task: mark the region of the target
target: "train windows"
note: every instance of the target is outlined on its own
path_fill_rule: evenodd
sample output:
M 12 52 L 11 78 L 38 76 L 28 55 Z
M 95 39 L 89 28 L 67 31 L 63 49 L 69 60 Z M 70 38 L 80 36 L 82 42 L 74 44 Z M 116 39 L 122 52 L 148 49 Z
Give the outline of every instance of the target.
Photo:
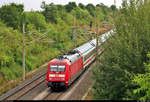
M 50 71 L 57 71 L 57 65 L 51 65 L 50 67 Z
M 58 67 L 58 71 L 65 71 L 65 65 L 59 65 Z
M 50 71 L 65 71 L 65 65 L 51 65 L 50 67 Z
M 93 51 L 92 51 L 89 53 L 84 57 L 84 61 L 86 61 L 88 59 L 96 52 L 94 48 Z

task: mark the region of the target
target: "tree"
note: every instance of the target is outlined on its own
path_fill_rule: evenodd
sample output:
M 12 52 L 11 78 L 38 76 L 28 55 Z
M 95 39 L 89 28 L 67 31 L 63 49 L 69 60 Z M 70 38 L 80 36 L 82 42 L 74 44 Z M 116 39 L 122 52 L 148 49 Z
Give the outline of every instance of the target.
M 102 3 L 100 4 L 96 4 L 98 5 L 96 6 L 101 8 L 103 13 L 105 14 L 103 15 L 108 15 L 109 12 L 111 12 L 111 9 L 107 6 Z
M 95 10 L 95 6 L 93 4 L 90 4 L 86 5 L 86 8 L 91 15 L 92 16 L 94 17 L 96 13 Z
M 73 9 L 77 7 L 76 3 L 74 2 L 70 2 L 66 5 L 65 6 L 67 12 L 71 12 Z
M 61 5 L 56 5 L 56 8 L 59 10 L 65 10 L 65 7 Z
M 46 4 L 44 3 L 46 2 L 42 2 L 41 8 L 45 10 L 42 12 L 46 19 L 46 21 L 54 23 L 57 23 L 58 13 L 57 6 L 52 3 L 48 5 Z
M 107 16 L 103 14 L 102 9 L 98 6 L 96 6 L 96 16 L 97 20 L 101 21 L 99 22 L 104 21 L 105 16 L 108 17 L 108 14 Z
M 34 24 L 34 25 L 38 31 L 40 28 L 41 30 L 44 29 L 46 29 L 46 22 L 45 17 L 41 14 L 42 13 L 36 12 L 30 11 L 32 12 L 27 12 L 25 13 L 26 17 L 26 22 L 27 26 L 29 24 Z
M 116 7 L 115 5 L 111 5 L 111 8 L 113 12 L 115 11 Z
M 133 78 L 133 83 L 137 84 L 138 88 L 137 86 L 137 90 L 136 88 L 133 92 L 137 97 L 138 95 L 138 100 L 146 100 L 150 99 L 150 59 L 148 63 L 149 64 L 145 64 L 145 68 L 146 72 L 143 74 L 139 74 L 135 75 L 134 80 Z M 148 52 L 147 57 L 150 58 L 150 53 L 149 54 Z
M 23 8 L 25 7 L 21 4 L 16 4 L 12 3 L 9 5 L 5 5 L 0 8 L 0 17 L 3 22 L 7 24 L 6 25 L 15 28 L 13 29 L 18 29 L 20 25 L 21 19 L 21 15 L 24 10 Z
M 58 10 L 58 17 L 65 21 L 67 21 L 68 17 L 68 15 L 66 11 L 64 6 L 60 5 L 56 5 Z
M 115 19 L 115 32 L 113 36 L 108 40 L 107 41 L 103 46 L 107 49 L 103 52 L 103 56 L 100 60 L 99 62 L 101 63 L 94 71 L 94 77 L 96 84 L 95 82 L 94 89 L 94 95 L 96 99 L 123 100 L 127 100 L 132 99 L 136 100 L 140 98 L 139 97 L 133 93 L 133 90 L 137 89 L 137 84 L 133 83 L 132 80 L 133 80 L 135 75 L 140 74 L 144 74 L 146 71 L 144 63 L 148 63 L 149 59 L 146 55 L 150 50 L 150 38 L 150 30 L 148 30 L 150 26 L 150 23 L 148 23 L 150 20 L 149 16 L 150 12 L 149 13 L 150 5 L 150 1 L 136 0 L 130 0 L 128 4 L 126 0 L 122 5 L 123 7 L 118 11 L 117 11 Z
M 88 11 L 86 9 L 84 10 L 78 7 L 76 8 L 73 10 L 72 9 L 72 13 L 71 11 L 72 15 L 75 15 L 77 19 L 79 19 L 85 22 L 89 22 L 92 18 Z
M 79 4 L 78 6 L 82 9 L 86 9 L 85 8 L 84 4 L 80 3 Z

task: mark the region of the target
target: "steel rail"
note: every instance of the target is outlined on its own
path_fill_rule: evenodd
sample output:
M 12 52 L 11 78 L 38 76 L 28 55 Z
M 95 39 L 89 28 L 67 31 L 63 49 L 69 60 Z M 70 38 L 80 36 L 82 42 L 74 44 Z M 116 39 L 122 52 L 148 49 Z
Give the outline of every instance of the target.
M 16 93 L 20 91 L 29 85 L 33 83 L 37 80 L 39 80 L 42 76 L 46 75 L 47 70 L 45 70 L 41 72 L 33 77 L 29 80 L 28 80 L 23 83 L 19 85 L 13 89 L 9 91 L 1 96 L 0 95 L 0 100 L 5 100 L 14 95 L 14 94 L 18 94 Z M 40 84 L 40 83 L 39 82 L 39 84 Z M 36 84 L 36 86 L 37 86 L 37 85 Z M 33 88 L 32 87 L 32 89 L 33 89 Z

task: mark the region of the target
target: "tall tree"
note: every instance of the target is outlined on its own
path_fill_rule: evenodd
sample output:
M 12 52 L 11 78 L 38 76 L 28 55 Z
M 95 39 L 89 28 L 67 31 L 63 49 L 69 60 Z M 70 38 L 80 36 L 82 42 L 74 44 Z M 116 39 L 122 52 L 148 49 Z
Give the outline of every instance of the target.
M 45 29 L 46 27 L 46 22 L 45 18 L 41 13 L 37 12 L 36 12 L 30 11 L 32 12 L 27 12 L 25 13 L 26 17 L 26 25 L 30 24 L 34 24 L 34 25 L 38 31 L 40 29 Z
M 92 17 L 93 16 L 94 17 L 96 13 L 95 10 L 95 6 L 93 4 L 89 4 L 87 5 L 86 6 L 87 11 L 88 10 Z
M 147 64 L 143 64 L 145 65 L 145 70 L 147 71 L 143 74 L 139 74 L 135 75 L 134 80 L 133 78 L 133 83 L 137 84 L 138 87 L 134 90 L 133 89 L 133 93 L 137 96 L 138 100 L 146 100 L 150 99 L 150 53 L 148 53 L 147 56 L 149 59 Z
M 21 4 L 16 4 L 12 3 L 9 5 L 5 5 L 0 8 L 0 17 L 3 22 L 7 24 L 6 25 L 15 28 L 13 29 L 18 29 L 20 25 L 21 21 L 21 19 L 22 15 L 21 17 L 23 10 L 24 12 L 24 6 Z
M 115 11 L 116 7 L 115 5 L 111 5 L 112 12 L 113 11 Z
M 71 12 L 73 9 L 77 7 L 76 3 L 74 2 L 70 2 L 66 5 L 65 6 L 67 12 Z
M 81 3 L 80 2 L 78 6 L 82 9 L 85 9 L 85 5 Z
M 136 0 L 130 0 L 128 4 L 127 1 L 123 1 L 122 8 L 118 11 L 117 12 L 115 18 L 115 31 L 114 35 L 103 45 L 108 48 L 106 48 L 100 61 L 101 64 L 95 69 L 94 74 L 94 78 L 96 82 L 94 86 L 95 93 L 94 94 L 96 99 L 111 99 L 118 100 L 125 99 L 123 100 L 132 99 L 137 100 L 138 96 L 134 95 L 133 92 L 134 89 L 137 89 L 137 85 L 131 82 L 136 74 L 144 74 L 146 70 L 144 64 L 148 62 L 149 61 L 147 56 L 146 55 L 150 50 L 150 31 L 149 29 L 150 25 L 149 21 L 150 21 L 149 15 L 150 15 L 149 9 L 150 11 L 150 1 Z
M 44 2 L 42 2 L 41 8 L 45 10 L 42 12 L 46 19 L 46 21 L 54 23 L 58 23 L 57 22 L 58 13 L 57 6 L 52 3 L 48 5 Z

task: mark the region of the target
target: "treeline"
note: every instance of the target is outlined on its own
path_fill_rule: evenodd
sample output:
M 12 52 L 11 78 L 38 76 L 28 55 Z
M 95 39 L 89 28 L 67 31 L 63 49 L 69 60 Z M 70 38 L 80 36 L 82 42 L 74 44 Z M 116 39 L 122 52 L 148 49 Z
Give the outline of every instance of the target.
M 149 100 L 150 98 L 150 53 L 149 55 L 150 49 L 150 11 L 150 0 L 130 0 L 128 4 L 127 1 L 123 1 L 122 6 L 119 10 L 115 12 L 115 24 L 116 28 L 115 33 L 108 41 L 104 46 L 108 46 L 103 54 L 103 56 L 99 60 L 101 64 L 94 70 L 94 78 L 96 82 L 94 85 L 94 99 L 118 100 Z
M 115 8 L 113 4 L 111 7 L 108 7 L 101 3 L 102 4 L 98 4 L 95 6 L 92 4 L 85 5 L 81 3 L 78 4 L 78 5 L 74 2 L 69 2 L 68 4 L 64 5 L 56 5 L 52 3 L 51 4 L 47 4 L 44 2 L 42 2 L 41 7 L 44 10 L 40 12 L 38 11 L 25 12 L 24 9 L 24 5 L 20 4 L 11 3 L 10 5 L 5 5 L 0 8 L 0 17 L 1 19 L 6 25 L 15 29 L 19 29 L 20 31 L 21 27 L 20 29 L 23 20 L 25 19 L 26 24 L 35 24 L 33 25 L 37 28 L 35 29 L 45 29 L 45 25 L 47 21 L 48 22 L 56 24 L 61 20 L 65 21 L 68 24 L 72 24 L 72 17 L 70 16 L 76 16 L 77 19 L 79 19 L 85 23 L 90 23 L 88 22 L 92 20 L 92 17 L 96 17 L 98 21 L 108 21 L 111 15 L 110 14 L 111 12 L 115 10 Z M 39 20 L 37 22 L 36 16 Z M 35 19 L 31 18 L 34 17 Z M 33 14 L 34 12 L 35 14 L 35 15 Z M 26 14 L 23 14 L 24 13 Z
M 112 19 L 111 18 L 113 9 L 102 4 L 99 4 L 95 6 L 91 4 L 85 5 L 81 4 L 81 2 L 78 6 L 75 2 L 71 2 L 65 5 L 56 5 L 52 3 L 51 4 L 47 4 L 44 2 L 42 2 L 41 7 L 43 9 L 40 13 L 40 11 L 32 11 L 28 12 L 24 11 L 24 5 L 20 4 L 10 3 L 12 4 L 2 6 L 0 9 L 0 77 L 1 75 L 0 80 L 1 87 L 5 80 L 8 81 L 20 77 L 22 73 L 22 67 L 21 69 L 22 63 L 22 25 L 24 22 L 25 26 L 25 43 L 27 43 L 37 38 L 38 38 L 44 34 L 49 34 L 40 40 L 31 44 L 25 48 L 26 62 L 26 72 L 27 72 L 36 68 L 60 54 L 69 50 L 73 48 L 73 38 L 72 27 L 74 23 L 74 15 L 76 18 L 76 24 L 77 28 L 81 28 L 82 29 L 76 31 L 78 35 L 82 36 L 81 32 L 83 33 L 84 31 L 89 29 L 89 25 L 90 21 L 93 21 L 93 26 L 94 24 L 95 16 L 97 21 L 97 22 L 112 23 Z M 80 38 L 77 38 L 77 46 L 83 43 L 85 42 Z M 29 33 L 26 32 L 31 32 Z

